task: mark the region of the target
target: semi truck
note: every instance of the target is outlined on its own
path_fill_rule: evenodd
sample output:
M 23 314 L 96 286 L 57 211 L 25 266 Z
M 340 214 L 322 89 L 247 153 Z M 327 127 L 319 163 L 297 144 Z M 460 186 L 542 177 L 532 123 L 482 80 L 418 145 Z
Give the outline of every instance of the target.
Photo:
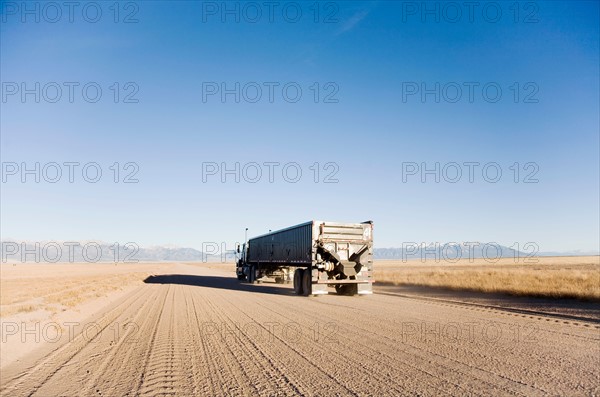
M 327 294 L 331 286 L 337 293 L 343 295 L 363 295 L 372 294 L 373 272 L 373 221 L 358 223 L 342 223 L 318 221 L 314 220 L 245 240 L 242 246 L 237 245 L 236 273 L 238 280 L 253 283 L 259 282 L 265 277 L 274 278 L 277 283 L 293 283 L 293 288 L 296 295 L 310 296 Z

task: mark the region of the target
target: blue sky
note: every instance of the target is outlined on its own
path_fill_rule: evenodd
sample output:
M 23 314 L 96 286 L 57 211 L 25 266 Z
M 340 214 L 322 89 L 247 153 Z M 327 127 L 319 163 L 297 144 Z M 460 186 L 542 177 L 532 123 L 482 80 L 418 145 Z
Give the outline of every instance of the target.
M 202 242 L 242 240 L 245 226 L 251 235 L 313 219 L 348 221 L 374 220 L 377 247 L 401 246 L 403 242 L 491 241 L 507 245 L 536 242 L 542 251 L 599 250 L 599 2 L 521 2 L 517 15 L 509 2 L 481 3 L 470 20 L 466 7 L 457 21 L 447 3 L 427 2 L 434 14 L 422 14 L 422 2 L 320 2 L 315 16 L 314 2 L 279 2 L 271 18 L 265 3 L 229 2 L 230 10 L 238 9 L 241 15 L 223 13 L 223 2 L 122 2 L 117 16 L 111 2 L 97 2 L 103 14 L 93 23 L 95 8 L 74 9 L 72 23 L 65 8 L 55 24 L 50 21 L 58 14 L 36 2 L 27 3 L 35 14 L 23 14 L 21 2 L 1 2 L 1 162 L 34 167 L 34 163 L 97 162 L 104 173 L 98 183 L 88 183 L 76 172 L 73 184 L 64 173 L 58 183 L 20 181 L 20 169 L 1 184 L 1 237 L 32 240 L 99 240 L 136 243 L 140 245 L 169 244 L 201 248 Z M 203 163 L 237 164 L 260 163 L 263 174 L 258 182 L 220 180 L 220 173 L 202 178 Z M 433 176 L 402 175 L 406 163 L 442 168 L 450 162 L 460 164 L 463 175 L 457 183 L 435 182 Z M 122 169 L 116 184 L 110 166 L 136 162 L 138 183 L 121 183 L 128 170 Z M 284 164 L 296 163 L 303 172 L 297 183 L 287 182 L 280 173 Z M 84 100 L 80 88 L 92 81 L 103 90 L 97 103 Z M 240 83 L 239 104 L 233 95 L 202 95 L 213 84 L 233 89 Z M 496 162 L 503 174 L 496 184 L 482 178 L 482 166 Z M 64 88 L 56 104 L 44 99 L 43 87 L 53 81 Z M 432 89 L 440 85 L 440 97 L 406 94 L 409 87 Z M 8 94 L 15 87 L 33 89 L 40 82 L 40 103 L 32 95 Z M 264 162 L 279 162 L 273 183 L 269 183 Z M 292 99 L 298 86 L 303 91 L 297 102 L 285 101 L 282 87 L 287 84 Z M 464 162 L 479 162 L 470 184 Z M 71 104 L 65 82 L 77 83 Z M 334 169 L 337 183 L 323 183 L 324 177 Z M 251 103 L 256 84 L 263 90 L 259 101 Z M 537 183 L 523 183 L 523 179 L 534 170 Z M 137 87 L 136 103 L 122 103 Z M 514 182 L 514 163 L 520 164 L 519 183 Z M 259 7 L 262 16 L 254 23 L 253 6 Z M 319 162 L 318 184 L 310 166 Z M 272 104 L 265 83 L 275 87 Z M 465 83 L 474 86 L 472 103 Z M 456 88 L 461 86 L 462 96 L 454 103 Z M 503 93 L 495 102 L 495 87 Z M 138 22 L 123 23 L 127 15 Z M 292 23 L 299 8 L 303 15 Z M 316 82 L 320 98 L 315 104 Z M 38 5 L 40 22 L 34 20 Z M 329 161 L 337 166 L 324 169 Z

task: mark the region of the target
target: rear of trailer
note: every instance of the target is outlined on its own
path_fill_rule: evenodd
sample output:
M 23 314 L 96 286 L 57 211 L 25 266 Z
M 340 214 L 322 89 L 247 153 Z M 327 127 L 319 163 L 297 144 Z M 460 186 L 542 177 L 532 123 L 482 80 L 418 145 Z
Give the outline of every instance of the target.
M 236 272 L 239 280 L 245 280 L 253 284 L 264 277 L 273 277 L 278 282 L 293 282 L 295 292 L 300 295 L 319 295 L 328 293 L 328 287 L 334 287 L 339 295 L 372 294 L 373 272 L 373 225 L 371 221 L 359 223 L 343 223 L 316 221 L 311 221 L 251 238 L 240 250 L 241 255 L 236 265 Z

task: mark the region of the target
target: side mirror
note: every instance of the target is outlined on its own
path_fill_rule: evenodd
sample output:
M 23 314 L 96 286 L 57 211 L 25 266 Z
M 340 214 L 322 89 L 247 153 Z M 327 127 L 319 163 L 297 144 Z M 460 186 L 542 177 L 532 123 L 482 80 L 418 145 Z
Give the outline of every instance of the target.
M 239 255 L 240 252 L 240 245 L 238 242 L 236 245 L 236 250 Z

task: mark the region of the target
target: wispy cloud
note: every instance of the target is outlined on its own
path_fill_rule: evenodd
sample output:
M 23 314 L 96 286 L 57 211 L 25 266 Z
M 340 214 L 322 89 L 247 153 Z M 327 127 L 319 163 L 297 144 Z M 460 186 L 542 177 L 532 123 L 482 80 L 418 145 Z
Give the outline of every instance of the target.
M 353 15 L 348 20 L 343 23 L 341 27 L 336 34 L 337 35 L 338 35 L 342 34 L 351 30 L 369 14 L 370 10 L 362 10 L 357 12 Z

